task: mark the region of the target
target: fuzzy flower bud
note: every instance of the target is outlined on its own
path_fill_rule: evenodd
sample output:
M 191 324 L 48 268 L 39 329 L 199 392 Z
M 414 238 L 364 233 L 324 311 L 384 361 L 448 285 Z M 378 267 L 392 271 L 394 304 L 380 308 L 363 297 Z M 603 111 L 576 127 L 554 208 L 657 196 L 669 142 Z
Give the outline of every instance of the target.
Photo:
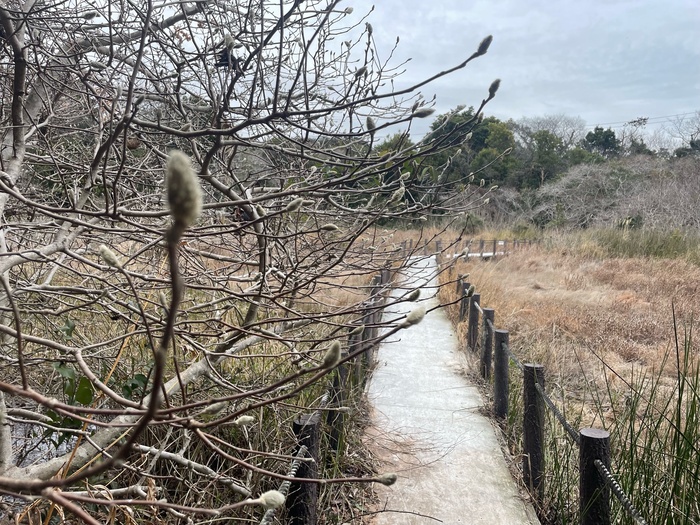
M 333 368 L 337 365 L 341 358 L 341 344 L 337 341 L 333 341 L 330 346 L 326 353 L 320 366 L 320 368 L 327 369 Z
M 378 482 L 386 486 L 390 486 L 394 484 L 397 480 L 397 474 L 393 473 L 386 473 L 381 475 L 377 478 L 377 482 Z
M 229 34 L 224 35 L 224 42 L 225 46 L 229 51 L 233 49 L 235 45 L 235 41 L 233 37 Z
M 394 191 L 390 198 L 388 202 L 388 204 L 394 204 L 399 202 L 404 198 L 405 192 L 405 188 L 402 184 L 398 189 Z
M 367 67 L 365 66 L 361 66 L 355 73 L 355 78 L 359 78 L 367 72 Z
M 262 506 L 267 510 L 275 509 L 283 505 L 286 499 L 284 495 L 280 492 L 276 490 L 271 490 L 264 493 L 259 497 L 259 501 Z
M 366 126 L 367 130 L 371 132 L 375 130 L 376 128 L 376 124 L 373 118 L 369 116 L 368 116 L 366 120 Z
M 228 402 L 219 402 L 207 406 L 201 413 L 202 414 L 212 415 L 213 414 L 217 414 L 224 410 L 228 406 Z
M 340 230 L 338 226 L 332 223 L 328 223 L 323 225 L 318 228 L 322 231 L 335 231 Z
M 115 253 L 109 248 L 103 244 L 99 246 L 99 252 L 101 256 L 105 263 L 111 267 L 116 268 L 121 268 L 121 265 Z
M 484 55 L 488 50 L 493 40 L 493 37 L 494 36 L 490 35 L 485 38 L 482 41 L 479 45 L 477 50 L 474 54 L 473 56 L 476 57 Z
M 242 426 L 246 426 L 253 423 L 256 419 L 252 416 L 248 415 L 243 415 L 234 420 L 233 423 L 234 425 L 242 427 Z
M 414 289 L 409 295 L 407 299 L 408 299 L 408 301 L 414 302 L 419 299 L 420 295 L 420 289 Z
M 285 208 L 285 212 L 291 213 L 292 212 L 296 211 L 301 208 L 304 203 L 305 202 L 303 198 L 297 198 L 288 203 L 286 207 Z
M 495 79 L 492 83 L 489 88 L 489 98 L 493 98 L 498 90 L 499 89 L 501 80 L 499 79 Z
M 405 328 L 410 326 L 415 325 L 421 322 L 425 316 L 426 312 L 425 307 L 421 305 L 410 312 L 406 318 L 401 325 L 401 327 Z
M 420 108 L 415 111 L 411 116 L 415 118 L 424 118 L 429 116 L 433 114 L 435 110 L 432 108 Z
M 360 325 L 350 331 L 348 335 L 352 336 L 355 335 L 359 335 L 363 333 L 365 329 L 365 325 Z
M 472 297 L 474 295 L 475 291 L 475 285 L 472 285 L 468 288 L 466 296 L 468 297 Z
M 181 151 L 173 150 L 169 156 L 166 169 L 166 179 L 167 195 L 171 214 L 175 222 L 185 227 L 189 227 L 200 215 L 202 206 L 202 194 L 198 179 L 192 167 L 189 157 Z

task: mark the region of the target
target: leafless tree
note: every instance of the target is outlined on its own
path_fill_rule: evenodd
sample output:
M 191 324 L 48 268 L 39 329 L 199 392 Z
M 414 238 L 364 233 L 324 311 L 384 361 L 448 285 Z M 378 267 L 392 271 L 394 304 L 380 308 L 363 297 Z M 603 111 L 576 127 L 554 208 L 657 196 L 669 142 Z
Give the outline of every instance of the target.
M 280 479 L 290 451 L 284 427 L 300 406 L 318 406 L 318 383 L 337 363 L 335 343 L 357 320 L 368 274 L 392 261 L 391 241 L 376 236 L 377 220 L 419 221 L 439 206 L 441 214 L 472 203 L 454 188 L 421 178 L 423 160 L 450 142 L 423 142 L 378 155 L 372 146 L 391 127 L 431 115 L 419 88 L 487 53 L 490 37 L 451 69 L 401 91 L 392 90 L 392 80 L 400 69 L 376 49 L 371 23 L 333 0 L 224 2 L 218 1 L 75 2 L 10 0 L 0 10 L 1 55 L 0 290 L 0 492 L 74 514 L 86 522 L 150 516 L 250 516 L 256 506 L 277 503 L 257 496 Z M 488 91 L 476 115 L 495 94 L 497 82 Z
M 586 131 L 586 125 L 584 120 L 580 117 L 576 117 L 563 114 L 554 114 L 538 117 L 528 117 L 520 119 L 512 126 L 519 139 L 526 144 L 537 131 L 547 131 L 551 133 L 561 140 L 563 146 L 567 149 L 575 146 L 584 138 Z

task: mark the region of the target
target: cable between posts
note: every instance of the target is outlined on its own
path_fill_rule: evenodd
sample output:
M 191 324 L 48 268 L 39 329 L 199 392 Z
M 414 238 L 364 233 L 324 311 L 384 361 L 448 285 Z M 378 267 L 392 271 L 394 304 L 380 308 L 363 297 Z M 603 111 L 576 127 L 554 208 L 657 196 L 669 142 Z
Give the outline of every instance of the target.
M 306 446 L 302 445 L 295 456 L 295 458 L 292 462 L 290 468 L 287 473 L 287 477 L 295 477 L 302 462 L 303 457 L 307 455 L 308 450 Z M 265 512 L 260 522 L 260 525 L 271 525 L 272 521 L 276 513 L 276 509 L 270 509 Z M 278 491 L 286 497 L 290 488 L 291 484 L 290 480 L 286 480 L 280 484 Z
M 620 485 L 600 459 L 595 459 L 594 464 L 600 474 L 610 486 L 611 490 L 628 514 L 633 518 L 638 525 L 648 525 L 645 519 L 641 515 L 641 514 L 633 505 L 631 501 Z
M 641 514 L 633 505 L 630 499 L 616 480 L 600 460 L 596 459 L 594 463 L 601 476 L 605 479 L 614 494 L 625 510 L 635 521 L 639 525 L 649 525 Z M 536 382 L 534 387 L 540 395 L 547 406 L 551 410 L 555 417 L 565 430 L 571 439 L 580 447 L 581 443 L 580 433 L 574 429 L 544 390 L 540 383 Z M 522 363 L 513 353 L 508 345 L 504 343 L 503 348 L 511 361 L 522 371 L 525 369 Z M 490 319 L 486 319 L 491 332 L 496 329 Z
M 510 359 L 518 367 L 520 371 L 524 371 L 524 367 L 520 360 L 513 354 L 508 345 L 504 343 L 503 347 Z

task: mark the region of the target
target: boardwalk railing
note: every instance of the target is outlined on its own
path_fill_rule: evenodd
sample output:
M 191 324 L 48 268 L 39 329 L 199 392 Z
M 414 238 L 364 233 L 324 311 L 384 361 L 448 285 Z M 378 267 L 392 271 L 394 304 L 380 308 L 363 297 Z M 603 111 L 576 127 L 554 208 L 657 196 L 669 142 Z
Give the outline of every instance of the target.
M 386 300 L 385 293 L 390 285 L 391 273 L 387 268 L 371 279 L 368 299 L 364 302 L 356 327 L 348 331 L 347 340 L 341 351 L 341 364 L 332 372 L 327 389 L 317 410 L 299 415 L 294 421 L 292 427 L 297 443 L 294 460 L 287 476 L 308 479 L 318 479 L 318 467 L 321 457 L 321 443 L 327 443 L 329 454 L 339 455 L 344 447 L 345 427 L 345 408 L 352 397 L 362 395 L 374 357 L 381 317 Z M 288 525 L 315 525 L 317 521 L 319 483 L 283 482 L 279 489 L 286 497 L 287 521 Z M 260 523 L 266 525 L 271 524 L 276 511 L 268 510 Z M 326 440 L 321 438 L 325 432 Z
M 467 345 L 469 350 L 479 354 L 481 376 L 488 381 L 492 379 L 494 401 L 493 412 L 497 418 L 504 419 L 508 416 L 510 393 L 510 362 L 514 363 L 523 375 L 523 459 L 522 469 L 524 482 L 535 501 L 542 504 L 544 495 L 545 466 L 544 457 L 545 410 L 549 409 L 574 443 L 579 447 L 579 506 L 580 524 L 585 525 L 611 525 L 610 498 L 611 492 L 631 518 L 639 525 L 647 525 L 644 519 L 611 473 L 610 464 L 610 433 L 599 428 L 583 428 L 577 431 L 565 418 L 545 391 L 545 371 L 543 365 L 531 363 L 522 363 L 510 348 L 509 331 L 495 328 L 495 311 L 481 306 L 480 296 L 471 284 L 458 277 L 457 288 L 460 298 L 459 321 L 467 320 Z
M 460 238 L 453 240 L 436 239 L 426 240 L 406 240 L 399 243 L 399 250 L 403 258 L 412 255 L 425 255 L 438 254 L 442 257 L 448 259 L 456 257 L 471 257 L 490 258 L 514 252 L 531 246 L 537 242 L 533 240 L 491 240 L 464 238 Z

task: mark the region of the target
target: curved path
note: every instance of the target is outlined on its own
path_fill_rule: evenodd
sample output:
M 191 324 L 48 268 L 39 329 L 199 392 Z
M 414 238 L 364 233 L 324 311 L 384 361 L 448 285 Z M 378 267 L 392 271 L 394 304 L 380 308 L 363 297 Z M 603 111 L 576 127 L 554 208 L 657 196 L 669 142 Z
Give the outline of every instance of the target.
M 375 525 L 448 524 L 530 525 L 539 523 L 532 508 L 522 500 L 508 469 L 492 424 L 482 413 L 483 401 L 477 389 L 465 377 L 466 360 L 457 347 L 457 338 L 442 309 L 428 313 L 421 323 L 401 331 L 379 347 L 376 368 L 368 387 L 369 400 L 373 408 L 369 444 L 385 463 L 380 472 L 397 472 L 399 481 L 390 488 L 378 487 L 382 510 L 374 520 Z M 406 270 L 398 294 L 420 286 L 427 310 L 437 306 L 435 257 L 413 259 L 411 267 Z M 390 319 L 404 314 L 416 304 L 405 303 L 387 309 L 384 315 Z

